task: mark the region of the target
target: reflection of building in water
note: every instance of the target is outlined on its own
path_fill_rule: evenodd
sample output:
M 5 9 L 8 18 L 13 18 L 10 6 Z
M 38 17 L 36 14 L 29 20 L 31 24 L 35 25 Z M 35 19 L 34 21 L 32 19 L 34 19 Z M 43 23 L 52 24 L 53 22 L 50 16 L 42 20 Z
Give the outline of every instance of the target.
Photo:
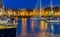
M 40 29 L 43 30 L 47 30 L 48 25 L 49 24 L 44 21 L 41 21 L 40 24 Z
M 45 30 L 49 29 L 48 28 L 48 23 L 45 23 Z
M 40 28 L 42 30 L 44 30 L 44 21 L 41 21 Z
M 26 37 L 26 18 L 22 18 L 22 32 L 21 37 Z
M 31 21 L 31 26 L 33 32 L 34 30 L 34 21 Z
M 40 20 L 35 20 L 34 23 L 34 27 L 35 31 L 39 31 L 40 29 Z

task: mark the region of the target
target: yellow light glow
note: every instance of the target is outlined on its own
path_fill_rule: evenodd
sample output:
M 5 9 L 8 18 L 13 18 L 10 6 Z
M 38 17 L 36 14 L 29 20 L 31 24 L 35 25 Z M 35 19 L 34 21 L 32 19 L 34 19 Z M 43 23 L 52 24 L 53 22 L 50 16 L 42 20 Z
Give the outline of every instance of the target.
M 42 22 L 41 20 L 40 25 L 41 30 L 44 30 L 45 29 L 45 25 L 43 20 Z

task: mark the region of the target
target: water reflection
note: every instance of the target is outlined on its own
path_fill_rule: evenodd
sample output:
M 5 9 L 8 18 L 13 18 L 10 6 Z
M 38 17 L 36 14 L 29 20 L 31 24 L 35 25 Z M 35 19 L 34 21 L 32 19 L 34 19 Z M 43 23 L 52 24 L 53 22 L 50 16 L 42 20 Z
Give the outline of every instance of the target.
M 32 20 L 29 18 L 21 18 L 23 19 L 19 19 L 18 22 L 19 22 L 17 28 L 16 37 L 59 37 L 60 36 L 59 32 L 60 34 L 60 28 L 57 26 L 60 26 L 59 24 L 55 23 L 49 23 L 49 24 L 43 21 L 37 20 Z

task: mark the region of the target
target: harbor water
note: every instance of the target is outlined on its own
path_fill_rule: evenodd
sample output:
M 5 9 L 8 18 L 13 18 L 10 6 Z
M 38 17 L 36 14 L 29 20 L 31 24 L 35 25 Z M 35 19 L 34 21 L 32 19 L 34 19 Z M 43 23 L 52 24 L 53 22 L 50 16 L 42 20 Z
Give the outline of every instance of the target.
M 48 23 L 42 20 L 31 20 L 31 18 L 19 18 L 18 20 L 18 24 L 16 30 L 16 37 L 60 37 L 60 23 L 59 22 L 57 23 L 58 22 L 52 23 Z

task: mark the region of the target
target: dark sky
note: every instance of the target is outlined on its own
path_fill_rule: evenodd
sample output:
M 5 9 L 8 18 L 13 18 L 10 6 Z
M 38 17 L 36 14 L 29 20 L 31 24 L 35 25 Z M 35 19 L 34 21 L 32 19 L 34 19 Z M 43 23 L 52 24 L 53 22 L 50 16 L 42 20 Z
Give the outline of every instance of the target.
M 5 8 L 17 9 L 20 8 L 20 9 L 25 8 L 30 9 L 34 9 L 37 4 L 37 2 L 38 0 L 2 0 L 3 5 L 4 3 Z M 49 6 L 50 6 L 50 2 L 51 0 L 42 0 L 42 8 Z M 53 3 L 53 6 L 60 6 L 60 0 L 52 0 Z M 39 9 L 40 0 L 39 1 L 38 6 Z

